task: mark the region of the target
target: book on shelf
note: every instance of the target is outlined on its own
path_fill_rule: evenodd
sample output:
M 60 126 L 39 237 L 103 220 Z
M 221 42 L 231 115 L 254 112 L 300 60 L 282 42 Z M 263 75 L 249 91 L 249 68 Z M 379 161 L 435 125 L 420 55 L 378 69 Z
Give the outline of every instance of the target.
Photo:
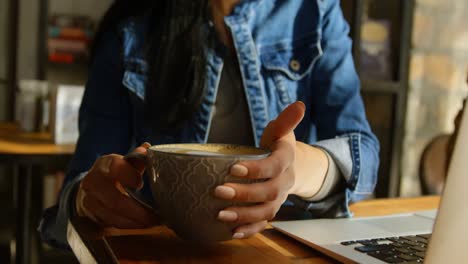
M 89 47 L 88 43 L 82 41 L 62 39 L 48 39 L 48 58 L 49 62 L 58 63 L 72 64 L 78 62 L 86 62 L 89 56 Z
M 63 64 L 72 64 L 76 63 L 77 60 L 76 60 L 74 55 L 73 54 L 65 53 L 49 53 L 48 57 L 48 61 L 52 63 Z
M 86 62 L 89 57 L 89 50 L 94 32 L 94 22 L 91 18 L 84 16 L 54 15 L 49 18 L 49 26 L 47 42 L 48 56 L 48 61 L 53 63 L 68 64 L 72 64 L 78 62 Z
M 68 40 L 75 40 L 84 41 L 88 43 L 91 41 L 93 35 L 93 31 L 89 29 L 86 29 L 74 27 L 64 27 L 50 26 L 49 29 L 49 38 L 52 38 Z
M 88 52 L 88 43 L 81 41 L 74 40 L 60 39 L 52 39 L 52 38 L 48 40 L 48 47 L 49 53 L 62 52 L 74 53 L 81 54 L 87 54 Z

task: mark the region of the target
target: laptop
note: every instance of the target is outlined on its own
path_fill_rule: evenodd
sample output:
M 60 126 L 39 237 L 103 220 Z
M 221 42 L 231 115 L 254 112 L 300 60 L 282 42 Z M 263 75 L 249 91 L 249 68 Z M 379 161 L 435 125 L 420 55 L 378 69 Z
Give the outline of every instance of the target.
M 327 219 L 271 222 L 273 227 L 283 233 L 343 263 L 430 263 L 468 263 L 468 122 L 468 107 L 464 112 L 460 130 L 455 147 L 439 209 L 431 211 L 424 211 L 394 215 L 375 217 L 340 219 Z

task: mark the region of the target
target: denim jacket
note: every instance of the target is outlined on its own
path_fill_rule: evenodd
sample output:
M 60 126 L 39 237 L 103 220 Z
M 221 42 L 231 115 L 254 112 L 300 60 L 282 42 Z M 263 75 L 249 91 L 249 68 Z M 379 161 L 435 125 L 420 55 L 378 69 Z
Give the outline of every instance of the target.
M 343 175 L 342 183 L 336 192 L 321 201 L 311 203 L 291 195 L 284 205 L 299 208 L 305 217 L 347 217 L 351 215 L 348 209 L 349 203 L 365 198 L 373 192 L 377 179 L 379 143 L 369 127 L 360 93 L 360 83 L 354 67 L 351 51 L 351 41 L 348 36 L 349 28 L 343 17 L 338 0 L 297 0 L 291 1 L 269 0 L 242 0 L 225 21 L 231 31 L 247 100 L 255 143 L 258 145 L 265 127 L 274 118 L 289 104 L 299 100 L 303 101 L 307 107 L 304 119 L 295 131 L 297 140 L 323 148 L 332 157 Z M 134 146 L 146 141 L 156 144 L 184 142 L 207 142 L 219 82 L 223 66 L 222 56 L 214 49 L 207 48 L 207 83 L 205 95 L 199 110 L 180 128 L 169 131 L 151 133 L 143 118 L 143 104 L 148 67 L 144 58 L 145 31 L 148 25 L 144 18 L 134 18 L 125 22 L 115 31 L 107 32 L 98 47 L 90 72 L 79 118 L 80 135 L 75 155 L 70 165 L 58 205 L 45 211 L 39 230 L 44 240 L 56 246 L 66 246 L 66 224 L 71 212 L 77 185 L 99 156 L 111 153 L 125 154 Z M 207 25 L 208 30 L 214 30 L 213 25 Z M 148 189 L 143 190 L 149 195 Z

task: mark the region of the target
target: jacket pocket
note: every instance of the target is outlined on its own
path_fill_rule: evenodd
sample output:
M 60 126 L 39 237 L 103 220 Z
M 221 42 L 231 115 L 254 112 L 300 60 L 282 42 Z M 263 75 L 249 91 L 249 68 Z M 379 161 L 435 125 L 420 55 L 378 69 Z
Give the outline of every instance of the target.
M 300 80 L 312 71 L 314 65 L 317 59 L 322 55 L 322 51 L 319 38 L 308 38 L 306 39 L 287 44 L 282 42 L 277 44 L 266 47 L 262 47 L 261 56 L 261 60 L 264 68 L 271 71 L 276 71 L 283 74 L 290 79 L 296 81 Z
M 297 99 L 297 89 L 302 86 L 306 85 L 305 81 L 312 71 L 316 61 L 322 56 L 322 51 L 319 37 L 310 37 L 292 42 L 281 42 L 276 44 L 260 47 L 260 57 L 263 69 L 266 71 L 267 75 L 274 83 L 280 100 L 282 104 L 286 105 L 291 103 Z

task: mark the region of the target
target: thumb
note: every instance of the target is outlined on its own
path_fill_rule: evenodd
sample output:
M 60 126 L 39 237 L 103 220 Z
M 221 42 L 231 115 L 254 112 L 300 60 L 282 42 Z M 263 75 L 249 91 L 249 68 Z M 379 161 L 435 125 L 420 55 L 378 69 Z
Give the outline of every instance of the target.
M 287 107 L 279 114 L 277 118 L 269 123 L 265 129 L 264 133 L 261 140 L 261 146 L 267 146 L 279 139 L 285 136 L 294 131 L 295 128 L 297 127 L 304 117 L 306 108 L 303 102 L 297 101 Z
M 144 172 L 145 168 L 146 165 L 144 160 L 136 159 L 127 159 L 128 162 L 136 169 L 142 174 Z M 151 147 L 151 144 L 146 142 L 140 146 L 134 149 L 133 152 L 134 153 L 139 153 L 146 154 L 149 147 Z

